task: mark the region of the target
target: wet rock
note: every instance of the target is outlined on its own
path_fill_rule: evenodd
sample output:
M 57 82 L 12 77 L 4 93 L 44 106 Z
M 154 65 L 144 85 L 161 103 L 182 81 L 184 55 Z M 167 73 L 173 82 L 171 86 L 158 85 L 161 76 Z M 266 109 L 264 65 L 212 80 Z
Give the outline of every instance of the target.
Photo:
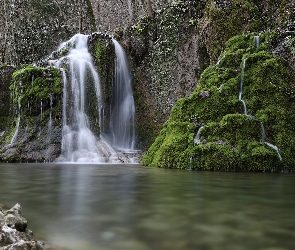
M 10 209 L 5 211 L 0 208 L 0 250 L 24 250 L 28 249 L 33 250 L 39 250 L 44 249 L 44 243 L 35 240 L 32 231 L 27 228 L 27 220 L 22 216 L 21 212 L 21 208 L 20 204 L 16 204 L 15 206 Z
M 210 91 L 201 91 L 201 93 L 199 94 L 202 98 L 206 98 L 210 97 Z

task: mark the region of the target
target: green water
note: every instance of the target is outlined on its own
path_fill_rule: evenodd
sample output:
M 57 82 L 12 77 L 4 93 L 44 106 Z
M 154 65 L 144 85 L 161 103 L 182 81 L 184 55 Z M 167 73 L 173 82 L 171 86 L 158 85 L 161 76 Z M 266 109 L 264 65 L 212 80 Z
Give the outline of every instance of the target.
M 148 168 L 137 165 L 110 165 L 22 164 L 0 164 L 0 203 L 10 207 L 17 203 L 21 203 L 23 216 L 29 221 L 28 226 L 37 237 L 43 238 L 57 246 L 72 250 L 175 250 L 187 249 L 198 250 L 258 250 L 288 250 L 295 249 L 295 174 L 231 173 L 205 172 Z

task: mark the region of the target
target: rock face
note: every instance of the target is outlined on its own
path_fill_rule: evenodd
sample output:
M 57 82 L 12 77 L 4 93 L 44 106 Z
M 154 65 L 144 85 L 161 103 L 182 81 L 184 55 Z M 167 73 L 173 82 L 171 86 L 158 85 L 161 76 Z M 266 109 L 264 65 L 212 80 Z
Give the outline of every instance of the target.
M 35 62 L 51 52 L 62 42 L 67 40 L 76 33 L 90 33 L 97 30 L 92 10 L 90 1 L 66 1 L 62 0 L 58 1 L 52 0 L 43 1 L 27 0 L 0 0 L 0 10 L 1 14 L 0 21 L 0 63 L 4 63 L 14 65 L 26 64 Z
M 77 1 L 69 6 L 69 1 L 39 1 L 27 0 L 25 1 L 4 1 L 0 6 L 4 14 L 0 19 L 3 28 L 0 35 L 0 54 L 2 62 L 17 65 L 23 62 L 32 62 L 49 53 L 61 40 L 65 41 L 77 32 L 89 33 L 98 29 L 109 34 L 113 34 L 125 49 L 129 57 L 132 73 L 135 105 L 138 148 L 147 150 L 159 134 L 163 124 L 168 120 L 173 107 L 179 98 L 188 98 L 200 83 L 203 71 L 209 66 L 213 66 L 219 63 L 227 46 L 227 41 L 237 35 L 244 34 L 261 35 L 270 30 L 274 35 L 267 46 L 266 52 L 284 62 L 291 77 L 290 84 L 294 85 L 295 66 L 294 31 L 295 24 L 294 1 L 253 0 L 183 1 L 166 0 L 166 1 L 152 0 L 154 16 L 148 15 L 147 1 L 105 1 L 97 0 Z M 55 146 L 58 142 L 61 129 L 60 122 L 61 109 L 55 112 L 53 136 L 57 140 L 53 143 L 47 143 L 44 129 L 48 127 L 49 117 L 49 102 L 42 98 L 42 111 L 38 103 L 30 112 L 35 115 L 20 119 L 19 145 L 11 143 L 18 123 L 18 100 L 14 98 L 14 107 L 9 106 L 7 84 L 0 104 L 5 114 L 9 112 L 11 119 L 0 117 L 0 157 L 6 161 L 19 161 L 22 155 L 30 161 L 45 161 L 53 159 L 58 153 Z M 108 102 L 111 97 L 111 91 L 113 72 L 113 50 L 109 40 L 92 34 L 93 43 L 89 44 L 102 79 L 102 86 L 106 97 L 104 102 Z M 201 89 L 199 95 L 204 100 L 212 98 L 213 90 Z M 37 137 L 30 137 L 28 131 L 32 131 Z M 89 100 L 89 111 L 94 113 Z M 233 70 L 240 71 L 236 63 Z M 18 38 L 10 43 L 12 37 Z M 28 110 L 23 104 L 22 109 Z M 35 29 L 25 29 L 31 26 Z M 24 15 L 17 15 L 22 11 Z M 10 129 L 8 135 L 6 127 Z M 61 101 L 61 97 L 55 99 Z
M 0 210 L 0 250 L 39 250 L 44 249 L 44 244 L 35 240 L 32 231 L 27 228 L 27 220 L 22 216 L 21 211 L 21 205 L 17 204 L 10 209 L 6 211 Z
M 15 70 L 15 68 L 11 66 L 6 65 L 2 65 L 1 67 L 0 65 L 0 138 L 7 129 L 7 124 L 8 118 L 10 114 L 10 90 L 9 88 L 12 75 Z
M 0 162 L 49 162 L 60 156 L 62 123 L 62 98 L 61 75 L 59 70 L 52 67 L 46 68 L 31 66 L 27 66 L 13 73 L 10 86 L 11 93 L 7 94 L 8 99 L 1 99 L 1 101 L 6 103 L 10 110 L 10 115 L 7 117 L 5 127 L 3 124 L 2 132 L 0 138 Z
M 147 15 L 148 11 L 147 1 L 135 1 L 131 0 L 123 1 L 111 0 L 107 1 L 103 0 L 91 0 L 93 11 L 98 29 L 99 31 L 106 32 L 112 32 L 119 28 L 123 28 L 129 25 L 132 25 L 138 22 L 143 16 Z M 174 1 L 172 0 L 153 0 L 151 1 L 154 11 L 160 10 L 166 7 Z
M 206 49 L 200 41 L 200 37 L 194 24 L 191 20 L 196 19 L 201 13 L 194 7 L 203 8 L 203 2 L 193 5 L 188 3 L 178 2 L 171 5 L 156 12 L 153 19 L 147 16 L 143 18 L 135 25 L 127 27 L 124 31 L 117 31 L 116 36 L 125 48 L 130 58 L 133 76 L 133 82 L 135 98 L 138 139 L 140 143 L 140 148 L 145 150 L 152 142 L 159 131 L 163 123 L 168 119 L 171 108 L 180 97 L 187 97 L 196 86 L 201 73 L 209 63 L 208 56 Z

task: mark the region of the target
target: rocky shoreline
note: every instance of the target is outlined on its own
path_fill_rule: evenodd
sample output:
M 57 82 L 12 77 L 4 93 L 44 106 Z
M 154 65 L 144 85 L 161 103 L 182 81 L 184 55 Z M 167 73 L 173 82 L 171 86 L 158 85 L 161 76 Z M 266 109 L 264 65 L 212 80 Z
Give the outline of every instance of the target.
M 8 210 L 4 210 L 0 204 L 0 250 L 36 250 L 47 249 L 44 243 L 35 239 L 32 231 L 27 228 L 27 220 L 22 216 L 21 211 L 22 209 L 19 203 L 14 206 Z

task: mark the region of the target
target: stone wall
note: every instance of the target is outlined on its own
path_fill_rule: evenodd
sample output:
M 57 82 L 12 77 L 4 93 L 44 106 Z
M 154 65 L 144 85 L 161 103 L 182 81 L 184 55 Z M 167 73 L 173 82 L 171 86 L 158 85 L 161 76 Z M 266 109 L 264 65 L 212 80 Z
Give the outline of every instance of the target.
M 33 0 L 0 0 L 0 63 L 5 63 L 13 65 L 32 63 L 47 55 L 62 42 L 67 40 L 78 32 L 86 34 L 96 30 L 96 26 L 90 2 L 89 0 L 81 0 L 77 1 L 67 0 L 41 0 L 37 1 Z
M 9 116 L 10 104 L 10 92 L 9 87 L 11 79 L 12 73 L 14 72 L 15 68 L 11 66 L 3 65 L 0 68 L 0 135 L 6 128 L 6 124 Z
M 122 1 L 115 0 L 111 0 L 107 1 L 103 0 L 91 0 L 91 2 L 96 22 L 99 31 L 106 32 L 111 32 L 119 28 L 123 28 L 129 25 L 135 24 L 142 17 L 148 13 L 146 4 L 146 0 L 120 0 Z M 174 0 L 152 0 L 152 6 L 154 11 L 156 12 L 166 7 L 176 1 Z

